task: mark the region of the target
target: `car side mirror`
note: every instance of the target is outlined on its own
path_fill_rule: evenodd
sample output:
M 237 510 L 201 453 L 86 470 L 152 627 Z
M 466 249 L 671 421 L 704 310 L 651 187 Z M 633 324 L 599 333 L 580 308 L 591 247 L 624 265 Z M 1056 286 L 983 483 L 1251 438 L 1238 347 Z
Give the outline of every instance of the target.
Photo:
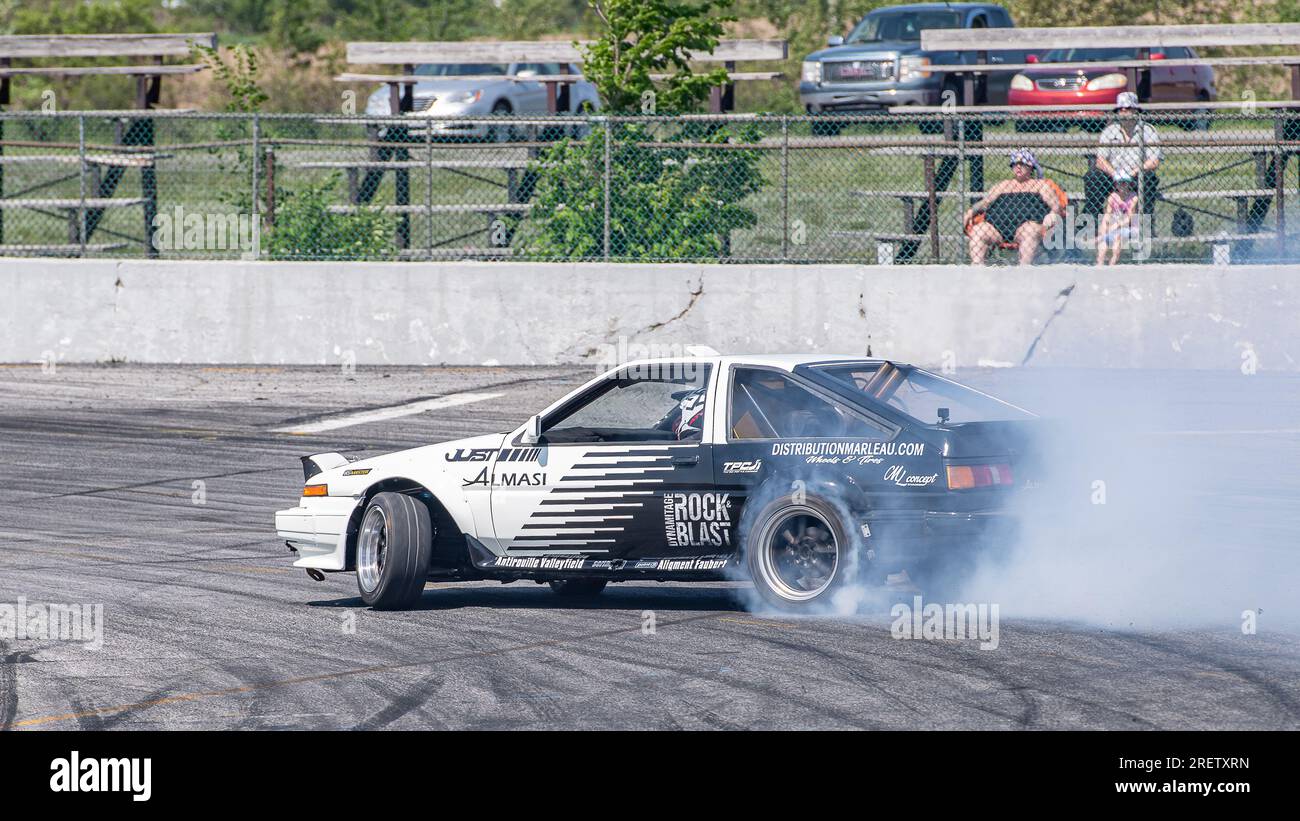
M 1025 62 L 1030 64 L 1034 64 L 1039 62 L 1038 56 L 1035 54 L 1026 54 Z
M 844 41 L 843 37 L 839 35 L 835 35 L 828 38 L 827 43 L 828 47 L 834 47 L 843 45 Z
M 521 443 L 530 445 L 539 443 L 541 438 L 541 420 L 540 415 L 533 415 L 528 421 L 524 431 L 521 437 Z

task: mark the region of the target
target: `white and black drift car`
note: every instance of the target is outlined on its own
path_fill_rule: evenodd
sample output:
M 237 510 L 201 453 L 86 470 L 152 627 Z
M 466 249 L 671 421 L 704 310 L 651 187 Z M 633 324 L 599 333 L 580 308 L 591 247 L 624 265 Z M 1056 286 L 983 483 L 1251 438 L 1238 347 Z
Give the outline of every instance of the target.
M 1008 521 L 1011 495 L 1025 485 L 1034 415 L 916 366 L 858 357 L 712 355 L 631 362 L 593 380 L 509 432 L 426 446 L 353 462 L 334 452 L 303 458 L 306 486 L 298 506 L 276 513 L 276 528 L 309 573 L 355 570 L 362 599 L 376 608 L 406 608 L 418 600 L 427 580 L 537 580 L 564 595 L 594 595 L 611 582 L 634 580 L 711 580 L 749 577 L 767 602 L 789 609 L 809 608 L 855 577 L 961 562 Z

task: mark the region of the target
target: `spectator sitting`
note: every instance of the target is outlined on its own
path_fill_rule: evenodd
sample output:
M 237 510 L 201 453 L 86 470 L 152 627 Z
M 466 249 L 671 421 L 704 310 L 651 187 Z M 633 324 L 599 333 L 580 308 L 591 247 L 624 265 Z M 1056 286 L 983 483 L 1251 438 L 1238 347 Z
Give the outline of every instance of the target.
M 1156 172 L 1162 157 L 1159 145 L 1159 137 L 1155 128 L 1139 119 L 1140 112 L 1137 95 L 1131 92 L 1123 92 L 1117 96 L 1116 106 L 1117 120 L 1105 128 L 1100 135 L 1095 167 L 1085 174 L 1083 181 L 1085 199 L 1084 212 L 1096 220 L 1103 212 L 1117 176 L 1125 175 L 1135 180 L 1140 176 L 1140 187 L 1142 194 L 1142 214 L 1151 215 L 1158 192 L 1159 181 Z
M 1061 189 L 1052 181 L 1044 179 L 1041 168 L 1032 152 L 1026 149 L 1019 149 L 1011 153 L 1010 162 L 1013 178 L 996 183 L 984 198 L 965 213 L 964 220 L 968 237 L 971 264 L 983 265 L 990 246 L 1013 242 L 1018 249 L 1020 265 L 1031 265 L 1043 236 L 1060 220 L 1064 205 Z
M 1099 238 L 1097 242 L 1097 266 L 1106 265 L 1106 251 L 1111 250 L 1109 265 L 1117 264 L 1125 240 L 1138 241 L 1138 224 L 1136 220 L 1139 210 L 1133 178 L 1127 174 L 1118 174 L 1113 179 L 1115 190 L 1108 196 L 1104 215 L 1098 232 Z

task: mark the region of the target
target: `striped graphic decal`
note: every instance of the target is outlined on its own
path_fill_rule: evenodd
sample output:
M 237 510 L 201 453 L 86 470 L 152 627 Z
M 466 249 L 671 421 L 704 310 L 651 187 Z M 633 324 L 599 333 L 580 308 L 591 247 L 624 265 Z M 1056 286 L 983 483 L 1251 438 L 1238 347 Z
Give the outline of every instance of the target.
M 606 449 L 586 451 L 575 465 L 549 487 L 547 494 L 521 527 L 521 533 L 510 541 L 509 551 L 561 548 L 566 552 L 606 553 L 637 521 L 655 523 L 655 492 L 673 486 L 672 474 L 677 468 L 670 463 L 674 452 L 698 447 L 665 445 Z

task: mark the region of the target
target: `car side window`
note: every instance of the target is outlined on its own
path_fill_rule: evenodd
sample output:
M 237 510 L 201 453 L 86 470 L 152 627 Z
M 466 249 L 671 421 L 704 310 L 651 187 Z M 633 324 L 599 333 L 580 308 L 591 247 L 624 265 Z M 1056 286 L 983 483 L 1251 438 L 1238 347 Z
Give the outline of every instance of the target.
M 729 436 L 731 440 L 761 439 L 888 438 L 889 432 L 867 421 L 846 406 L 815 393 L 779 372 L 761 369 L 736 368 L 732 378 Z
M 541 434 L 547 443 L 585 442 L 698 441 L 702 433 L 709 366 L 692 366 L 689 373 L 654 378 L 635 375 L 621 376 L 597 387 L 576 406 L 563 411 L 556 418 L 546 420 Z

